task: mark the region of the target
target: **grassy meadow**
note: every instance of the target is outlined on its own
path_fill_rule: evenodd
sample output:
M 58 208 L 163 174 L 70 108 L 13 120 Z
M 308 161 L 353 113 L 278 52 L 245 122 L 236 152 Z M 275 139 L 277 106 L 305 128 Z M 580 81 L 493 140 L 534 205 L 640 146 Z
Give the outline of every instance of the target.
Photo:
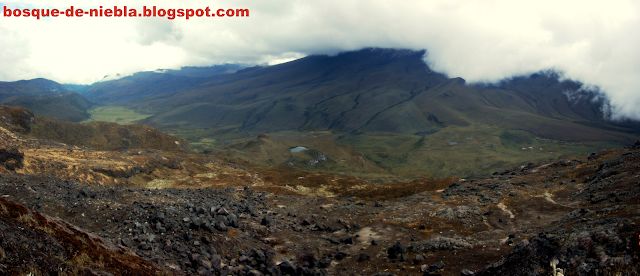
M 293 157 L 297 167 L 307 170 L 326 173 L 345 174 L 382 182 L 401 180 L 409 180 L 422 177 L 439 178 L 455 176 L 463 178 L 489 174 L 518 166 L 561 158 L 582 155 L 608 148 L 614 148 L 624 146 L 613 142 L 568 142 L 539 138 L 528 132 L 519 130 L 509 130 L 495 126 L 476 124 L 467 126 L 448 126 L 423 136 L 404 134 L 369 132 L 359 132 L 355 134 L 347 134 L 328 131 L 289 131 L 269 132 L 268 139 L 251 137 L 248 133 L 238 130 L 239 125 L 199 129 L 182 128 L 178 125 L 160 127 L 163 131 L 187 139 L 195 150 L 213 152 L 231 157 L 267 164 L 281 164 Z M 103 121 L 114 122 L 124 125 L 133 124 L 152 115 L 137 113 L 123 106 L 104 106 L 91 109 L 92 117 L 84 122 Z M 318 166 L 310 166 L 307 161 L 315 156 L 315 152 L 323 152 L 330 159 Z M 311 150 L 291 154 L 289 147 L 304 146 Z
M 113 122 L 117 123 L 121 125 L 127 125 L 134 124 L 145 118 L 152 116 L 152 114 L 146 114 L 136 113 L 135 111 L 124 106 L 101 106 L 93 108 L 89 112 L 92 117 L 82 122 L 88 122 L 86 123 L 102 121 L 109 122 Z
M 436 178 L 453 176 L 468 177 L 487 174 L 527 164 L 586 154 L 603 149 L 623 146 L 618 144 L 605 142 L 566 142 L 539 138 L 532 135 L 527 132 L 515 130 L 505 130 L 500 128 L 480 125 L 465 126 L 449 126 L 433 134 L 424 136 L 391 134 L 378 134 L 370 133 L 347 137 L 339 142 L 351 144 L 364 153 L 367 158 L 393 174 L 408 177 L 427 177 Z

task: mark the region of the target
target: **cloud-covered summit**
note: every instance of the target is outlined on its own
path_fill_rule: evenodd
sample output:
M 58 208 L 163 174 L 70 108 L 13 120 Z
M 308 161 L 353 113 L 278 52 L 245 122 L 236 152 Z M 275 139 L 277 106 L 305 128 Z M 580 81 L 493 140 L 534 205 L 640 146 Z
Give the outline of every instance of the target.
M 249 0 L 221 1 L 132 1 L 109 3 L 132 8 L 155 5 L 159 8 L 245 8 L 250 10 L 250 17 L 232 18 L 200 18 L 168 20 L 164 18 L 51 18 L 38 20 L 31 18 L 0 17 L 0 80 L 7 81 L 43 77 L 66 83 L 91 83 L 112 72 L 118 72 L 125 75 L 138 71 L 229 63 L 258 64 L 274 64 L 313 54 L 331 54 L 368 47 L 404 48 L 429 51 L 424 60 L 434 69 L 450 76 L 459 76 L 470 82 L 493 82 L 516 75 L 528 74 L 547 69 L 563 72 L 564 76 L 598 88 L 609 97 L 614 115 L 640 119 L 640 50 L 640 37 L 636 35 L 640 28 L 640 3 L 632 1 L 461 1 L 367 1 L 347 0 L 307 1 L 253 1 Z M 98 1 L 37 1 L 22 3 L 4 3 L 7 7 L 66 8 L 73 5 L 84 9 L 105 4 Z

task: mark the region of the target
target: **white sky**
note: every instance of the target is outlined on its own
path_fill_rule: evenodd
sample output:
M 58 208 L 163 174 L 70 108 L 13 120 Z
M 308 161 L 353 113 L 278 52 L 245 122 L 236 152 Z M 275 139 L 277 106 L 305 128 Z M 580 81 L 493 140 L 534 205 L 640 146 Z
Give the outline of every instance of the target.
M 62 17 L 37 20 L 31 17 L 0 17 L 0 80 L 7 81 L 44 77 L 58 82 L 90 84 L 109 74 L 129 74 L 139 71 L 186 66 L 206 66 L 225 63 L 274 64 L 318 53 L 334 53 L 366 47 L 389 47 L 427 50 L 426 62 L 435 70 L 453 77 L 463 77 L 469 82 L 491 82 L 516 75 L 533 73 L 545 69 L 554 69 L 563 72 L 565 77 L 600 87 L 610 98 L 615 114 L 640 119 L 640 1 L 601 1 L 433 0 L 324 0 L 320 1 L 298 0 L 223 0 L 161 1 L 137 0 L 125 1 L 36 0 L 23 2 L 0 2 L 9 8 L 85 8 L 114 6 L 141 9 L 155 4 L 158 8 L 248 8 L 251 16 L 242 18 L 200 18 L 168 20 L 164 18 L 68 18 Z

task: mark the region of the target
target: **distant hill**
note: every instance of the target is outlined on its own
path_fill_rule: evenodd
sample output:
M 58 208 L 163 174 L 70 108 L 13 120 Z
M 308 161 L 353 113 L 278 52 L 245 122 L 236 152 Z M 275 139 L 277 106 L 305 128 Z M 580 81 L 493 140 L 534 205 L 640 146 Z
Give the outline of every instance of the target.
M 23 80 L 12 82 L 0 82 L 0 101 L 4 101 L 9 98 L 20 96 L 29 96 L 31 97 L 36 96 L 51 95 L 60 93 L 71 92 L 72 90 L 56 82 L 42 78 L 36 78 L 38 79 L 27 80 Z
M 85 98 L 80 94 L 75 92 L 69 92 L 67 93 L 36 97 L 18 97 L 9 101 L 5 101 L 4 104 L 24 107 L 33 110 L 36 115 L 61 120 L 73 122 L 79 122 L 85 120 L 91 115 L 87 112 L 94 104 Z
M 93 101 L 105 104 L 116 104 L 171 91 L 176 91 L 188 87 L 197 85 L 207 81 L 207 79 L 216 76 L 234 73 L 243 67 L 236 65 L 231 64 L 227 65 L 220 65 L 208 67 L 183 67 L 179 70 L 169 69 L 161 69 L 154 71 L 139 72 L 132 75 L 113 80 L 97 82 L 91 85 L 83 91 L 83 95 Z
M 43 116 L 66 121 L 79 122 L 85 120 L 90 117 L 88 111 L 94 104 L 78 93 L 71 90 L 65 86 L 50 80 L 40 78 L 31 80 L 24 80 L 13 82 L 0 82 L 0 103 L 9 105 L 25 107 L 33 111 L 37 116 Z

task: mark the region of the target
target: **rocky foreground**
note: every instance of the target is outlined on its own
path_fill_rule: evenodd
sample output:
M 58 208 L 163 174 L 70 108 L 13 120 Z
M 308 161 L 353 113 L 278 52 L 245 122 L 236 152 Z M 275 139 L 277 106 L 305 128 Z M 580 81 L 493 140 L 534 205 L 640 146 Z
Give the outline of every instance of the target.
M 554 275 L 554 268 L 566 275 L 638 275 L 640 252 L 640 142 L 631 148 L 598 152 L 588 156 L 525 166 L 478 179 L 425 180 L 384 186 L 353 179 L 272 168 L 268 170 L 241 166 L 207 157 L 171 154 L 157 150 L 103 152 L 39 140 L 24 139 L 1 128 L 0 181 L 0 275 L 186 275 Z

